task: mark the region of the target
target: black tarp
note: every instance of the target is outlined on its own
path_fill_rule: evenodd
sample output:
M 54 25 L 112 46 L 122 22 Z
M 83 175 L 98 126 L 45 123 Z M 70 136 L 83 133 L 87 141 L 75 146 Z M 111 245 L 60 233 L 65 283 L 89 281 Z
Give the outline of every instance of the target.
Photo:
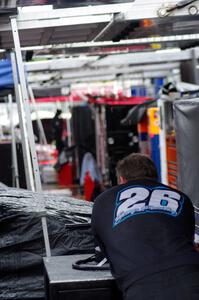
M 29 299 L 40 299 L 44 298 L 43 261 L 45 253 L 43 234 L 41 220 L 42 215 L 46 215 L 48 227 L 51 250 L 53 256 L 73 254 L 90 253 L 94 252 L 94 244 L 90 226 L 90 220 L 92 207 L 92 203 L 63 196 L 48 194 L 40 194 L 25 190 L 12 188 L 6 188 L 0 185 L 0 282 L 0 299 L 8 300 L 13 299 L 18 299 L 22 300 Z M 44 199 L 45 202 L 46 214 L 45 214 L 42 205 Z

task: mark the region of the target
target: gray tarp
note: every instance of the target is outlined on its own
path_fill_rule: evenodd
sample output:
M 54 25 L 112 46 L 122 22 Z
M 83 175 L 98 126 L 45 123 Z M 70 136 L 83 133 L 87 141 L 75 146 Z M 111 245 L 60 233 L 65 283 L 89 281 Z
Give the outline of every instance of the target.
M 198 211 L 199 213 L 199 98 L 195 98 L 197 99 L 181 100 L 175 101 L 174 106 L 174 116 L 176 135 L 177 160 L 178 162 L 178 172 L 179 176 L 178 181 L 178 185 L 179 189 L 189 196 L 193 203 L 195 208 L 196 222 L 196 232 L 199 233 L 199 228 L 197 227 L 199 224 Z

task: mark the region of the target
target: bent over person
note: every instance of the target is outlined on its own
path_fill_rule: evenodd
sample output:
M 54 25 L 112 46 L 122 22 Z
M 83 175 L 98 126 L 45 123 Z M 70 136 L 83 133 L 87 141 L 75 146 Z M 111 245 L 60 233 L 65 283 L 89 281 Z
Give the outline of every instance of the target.
M 190 200 L 186 195 L 179 191 L 162 184 L 157 179 L 157 171 L 155 165 L 148 157 L 141 154 L 131 154 L 118 163 L 116 170 L 119 185 L 109 189 L 101 194 L 95 199 L 92 217 L 92 228 L 98 244 L 108 259 L 111 267 L 111 271 L 117 283 L 123 294 L 123 299 L 128 300 L 199 300 L 199 253 L 195 250 L 193 242 L 195 225 L 193 205 Z

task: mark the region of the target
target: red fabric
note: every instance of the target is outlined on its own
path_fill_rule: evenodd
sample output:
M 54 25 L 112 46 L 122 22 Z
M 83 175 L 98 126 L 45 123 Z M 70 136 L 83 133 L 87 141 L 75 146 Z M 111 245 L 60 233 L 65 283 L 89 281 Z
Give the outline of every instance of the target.
M 87 201 L 91 201 L 92 195 L 94 190 L 95 184 L 95 183 L 92 179 L 89 172 L 86 172 L 85 178 L 84 181 L 84 190 L 85 198 Z
M 71 163 L 68 163 L 64 164 L 61 168 L 58 173 L 58 181 L 59 185 L 67 186 L 68 185 L 72 185 L 73 183 L 73 165 Z
M 57 96 L 55 97 L 51 97 L 41 98 L 37 98 L 34 100 L 38 103 L 43 103 L 47 102 L 45 103 L 58 102 L 67 102 L 71 101 L 76 102 L 81 102 L 82 100 L 83 99 L 77 96 L 73 96 L 72 98 L 69 96 Z
M 95 98 L 90 98 L 89 101 L 91 103 L 95 103 L 111 105 L 136 105 L 141 104 L 147 101 L 152 100 L 152 98 L 146 97 L 121 97 L 117 99 L 102 97 L 101 98 L 93 99 Z

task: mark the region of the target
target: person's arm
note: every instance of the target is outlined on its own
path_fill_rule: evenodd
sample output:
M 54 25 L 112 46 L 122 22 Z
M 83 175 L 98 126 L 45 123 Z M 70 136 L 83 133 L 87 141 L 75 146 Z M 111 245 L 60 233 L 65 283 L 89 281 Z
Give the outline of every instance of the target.
M 94 238 L 95 243 L 95 247 L 99 246 L 100 243 L 97 231 L 98 231 L 97 228 L 97 216 L 98 212 L 97 212 L 98 210 L 96 201 L 95 200 L 93 207 L 91 219 L 91 227 Z
M 195 235 L 196 218 L 195 211 L 193 204 L 189 197 L 186 194 L 185 197 L 187 197 L 188 202 L 190 205 L 190 210 L 189 210 L 190 212 L 189 219 L 187 223 L 190 227 L 189 226 L 191 233 L 192 231 L 192 239 L 194 248 L 198 253 L 199 251 L 199 240 L 196 240 Z
M 94 204 L 91 219 L 91 224 L 92 232 L 94 236 L 95 248 L 98 247 L 99 247 L 104 257 L 106 256 L 105 252 L 106 254 L 105 248 L 102 241 L 100 237 L 99 231 L 98 227 L 102 224 L 99 224 L 98 219 L 99 210 L 97 201 L 94 202 Z

